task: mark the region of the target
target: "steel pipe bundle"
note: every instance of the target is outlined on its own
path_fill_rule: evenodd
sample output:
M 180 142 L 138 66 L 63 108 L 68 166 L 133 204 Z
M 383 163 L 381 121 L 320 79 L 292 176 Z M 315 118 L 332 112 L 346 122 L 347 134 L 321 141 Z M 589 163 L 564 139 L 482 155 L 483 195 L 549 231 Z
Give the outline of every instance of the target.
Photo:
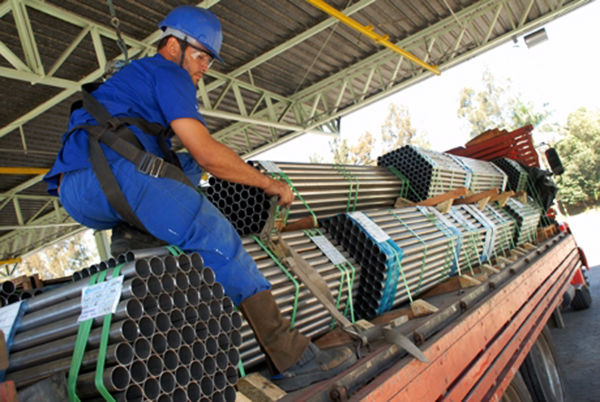
M 352 271 L 348 270 L 348 276 L 342 281 L 343 272 L 332 263 L 304 232 L 288 232 L 281 235 L 291 248 L 297 252 L 323 277 L 336 301 L 339 295 L 339 310 L 345 313 L 348 300 L 348 285 Z M 292 321 L 292 317 L 296 298 L 296 287 L 294 283 L 269 255 L 250 237 L 245 237 L 243 241 L 243 246 L 256 263 L 258 268 L 272 285 L 271 291 L 284 317 Z M 294 325 L 303 334 L 310 337 L 315 337 L 323 334 L 330 330 L 332 322 L 332 317 L 305 286 L 298 281 L 299 285 Z M 260 349 L 252 331 L 246 321 L 242 320 L 241 334 L 243 338 L 243 343 L 240 349 L 241 358 L 245 368 L 250 368 L 264 361 L 264 355 Z M 350 293 L 355 295 L 357 291 L 361 270 L 354 260 L 333 240 L 333 245 L 342 253 L 355 268 L 353 285 Z M 327 238 L 332 239 L 328 234 L 323 233 Z
M 464 273 L 467 269 L 471 269 L 479 266 L 484 259 L 490 257 L 491 250 L 486 250 L 485 246 L 486 242 L 486 236 L 490 235 L 491 230 L 487 230 L 482 221 L 483 219 L 471 205 L 460 205 L 458 206 L 453 206 L 447 214 L 443 214 L 443 217 L 448 220 L 449 225 L 457 229 L 461 234 L 460 243 L 458 254 L 459 269 Z M 492 234 L 491 235 L 495 234 L 495 230 Z M 432 209 L 432 212 L 436 211 Z
M 409 300 L 409 295 L 414 296 L 436 285 L 442 279 L 455 272 L 459 268 L 455 265 L 456 259 L 457 235 L 450 232 L 440 220 L 432 213 L 430 208 L 409 207 L 400 209 L 389 210 L 362 211 L 380 227 L 403 252 L 401 259 L 401 272 L 395 284 L 390 284 L 395 290 L 392 309 Z M 322 221 L 324 226 L 343 247 L 362 267 L 359 290 L 354 303 L 355 310 L 359 317 L 372 318 L 378 314 L 389 273 L 387 264 L 394 263 L 395 255 L 386 254 L 381 247 L 367 235 L 363 228 L 345 214 Z
M 468 189 L 476 193 L 482 192 L 496 188 L 501 191 L 505 190 L 507 184 L 508 178 L 507 174 L 497 166 L 491 162 L 447 154 L 445 154 L 457 161 L 470 175 L 468 178 Z
M 449 155 L 434 151 L 420 148 L 411 145 L 407 145 L 379 157 L 378 166 L 392 167 L 396 169 L 407 178 L 413 191 L 409 191 L 407 195 L 408 199 L 415 202 L 421 201 L 459 188 L 469 188 L 469 173 L 454 159 Z
M 528 202 L 525 204 L 515 199 L 509 199 L 505 206 L 505 210 L 513 217 L 516 223 L 516 230 L 515 230 L 513 243 L 517 246 L 522 245 L 527 242 L 534 242 L 537 235 L 537 228 L 541 219 L 542 211 L 531 197 L 528 197 Z
M 496 240 L 494 246 L 494 255 L 506 254 L 511 249 L 515 247 L 513 241 L 516 227 L 514 218 L 511 217 L 506 211 L 495 204 L 488 204 L 482 212 L 495 224 L 497 229 Z
M 294 201 L 289 212 L 288 222 L 293 222 L 299 219 L 312 216 L 308 208 L 313 211 L 317 219 L 322 219 L 344 212 L 355 210 L 392 207 L 406 184 L 390 171 L 384 167 L 368 166 L 274 162 L 290 181 L 297 192 L 304 199 L 305 203 L 298 196 Z M 264 173 L 268 174 L 264 168 L 255 162 Z
M 30 299 L 43 293 L 45 291 L 40 288 L 34 289 L 30 289 L 26 290 L 18 288 L 14 282 L 9 280 L 4 282 L 0 283 L 0 307 L 1 307 L 18 302 L 18 301 Z
M 225 296 L 211 269 L 203 267 L 202 258 L 197 253 L 174 256 L 148 257 L 147 253 L 134 251 L 133 255 L 147 257 L 125 263 L 120 269 L 124 279 L 120 300 L 109 330 L 105 367 L 102 378 L 107 389 L 119 400 L 199 400 L 203 398 L 222 398 L 227 401 L 235 401 L 235 386 L 238 377 L 239 347 L 242 341 L 240 330 L 242 321 L 241 315 L 235 311 L 232 300 Z M 29 301 L 24 316 L 18 324 L 10 350 L 10 363 L 6 378 L 21 388 L 56 373 L 69 371 L 79 326 L 77 320 L 81 310 L 81 291 L 90 281 L 80 280 L 43 294 Z M 99 397 L 94 380 L 104 317 L 94 319 L 77 383 L 77 393 L 82 400 L 93 400 Z M 115 268 L 108 268 L 107 280 L 112 278 Z
M 508 177 L 509 189 L 516 192 L 523 191 L 527 191 L 527 182 L 529 178 L 529 174 L 527 172 L 517 161 L 507 158 L 499 158 L 492 161 L 493 165 L 494 164 L 504 171 Z
M 216 206 L 219 210 L 232 224 L 240 236 L 244 236 L 260 232 L 264 226 L 269 216 L 270 200 L 266 193 L 261 189 L 240 184 L 232 183 L 211 176 L 208 182 L 209 186 L 203 188 L 207 197 L 212 204 Z

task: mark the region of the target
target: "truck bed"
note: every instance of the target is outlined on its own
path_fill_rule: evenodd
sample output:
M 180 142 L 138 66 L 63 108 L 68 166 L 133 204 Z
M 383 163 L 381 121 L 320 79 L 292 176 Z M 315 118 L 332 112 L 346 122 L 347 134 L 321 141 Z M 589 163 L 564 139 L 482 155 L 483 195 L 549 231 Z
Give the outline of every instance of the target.
M 499 400 L 534 342 L 546 323 L 562 301 L 563 295 L 575 272 L 582 264 L 574 237 L 570 234 L 563 233 L 532 248 L 527 253 L 489 277 L 481 285 L 428 298 L 428 302 L 438 307 L 439 311 L 429 316 L 408 321 L 400 327 L 401 332 L 418 345 L 431 363 L 423 363 L 409 355 L 400 347 L 382 342 L 371 345 L 371 351 L 363 350 L 363 357 L 352 368 L 332 379 L 288 395 L 283 400 L 294 401 L 364 400 L 369 401 L 397 400 L 408 401 L 424 401 Z

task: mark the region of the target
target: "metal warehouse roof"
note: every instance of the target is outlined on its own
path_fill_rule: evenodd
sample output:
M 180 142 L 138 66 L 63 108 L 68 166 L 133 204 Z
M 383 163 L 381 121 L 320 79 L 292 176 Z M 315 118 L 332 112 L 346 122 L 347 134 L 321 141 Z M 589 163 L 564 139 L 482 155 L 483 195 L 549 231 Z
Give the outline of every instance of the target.
M 409 62 L 398 54 L 375 43 L 302 0 L 206 0 L 200 3 L 187 2 L 211 9 L 221 20 L 224 32 L 222 55 L 227 64 L 217 64 L 205 77 L 198 92 L 200 109 L 213 136 L 246 158 L 309 131 L 339 132 L 339 117 L 430 76 L 429 72 Z M 120 56 L 106 1 L 94 0 L 8 0 L 0 4 L 0 137 L 0 166 L 51 168 L 67 123 L 70 104 L 76 99 L 80 85 L 100 78 L 106 61 Z M 443 71 L 478 54 L 539 27 L 557 17 L 591 1 L 587 0 L 353 0 L 327 0 L 329 4 L 365 25 L 372 25 L 378 33 L 389 34 L 390 40 Z M 20 176 L 0 175 L 0 259 L 4 260 L 22 255 L 80 229 L 66 214 L 56 198 L 47 196 L 40 176 Z M 114 0 L 130 56 L 152 55 L 158 36 L 156 24 L 173 8 L 186 2 L 172 0 L 124 1 Z

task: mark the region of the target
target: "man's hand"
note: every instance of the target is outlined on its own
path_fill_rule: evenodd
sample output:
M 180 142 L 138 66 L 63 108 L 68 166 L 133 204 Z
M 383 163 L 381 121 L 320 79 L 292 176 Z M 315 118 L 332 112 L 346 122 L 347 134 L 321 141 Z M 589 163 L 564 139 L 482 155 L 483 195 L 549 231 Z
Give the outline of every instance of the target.
M 274 179 L 269 179 L 270 181 L 267 187 L 263 188 L 266 194 L 270 196 L 279 196 L 279 200 L 278 205 L 284 207 L 289 207 L 294 200 L 295 196 L 288 184 Z

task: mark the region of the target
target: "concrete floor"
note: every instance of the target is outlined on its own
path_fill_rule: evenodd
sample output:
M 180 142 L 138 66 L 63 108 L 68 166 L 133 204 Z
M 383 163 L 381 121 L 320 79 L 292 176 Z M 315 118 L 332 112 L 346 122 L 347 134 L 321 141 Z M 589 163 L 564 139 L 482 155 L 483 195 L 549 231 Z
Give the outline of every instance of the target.
M 600 212 L 576 216 L 568 220 L 578 243 L 585 251 L 591 268 L 588 276 L 590 281 L 593 303 L 590 309 L 579 311 L 574 311 L 568 308 L 562 312 L 566 328 L 562 329 L 556 329 L 552 331 L 553 336 L 564 371 L 566 375 L 572 402 L 595 402 L 600 401 L 600 243 L 599 239 L 600 217 Z

